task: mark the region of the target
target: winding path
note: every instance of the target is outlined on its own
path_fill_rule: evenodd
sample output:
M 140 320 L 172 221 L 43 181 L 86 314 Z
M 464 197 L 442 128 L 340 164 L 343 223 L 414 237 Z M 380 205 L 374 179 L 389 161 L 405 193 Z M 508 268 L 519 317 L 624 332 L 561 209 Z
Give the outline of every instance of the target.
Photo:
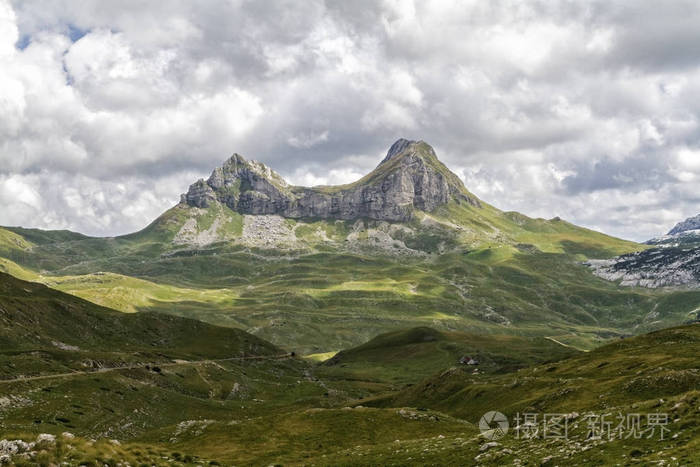
M 25 382 L 49 379 L 56 379 L 67 378 L 77 376 L 92 375 L 105 373 L 122 370 L 146 369 L 148 367 L 155 367 L 162 368 L 180 366 L 208 364 L 213 364 L 223 362 L 251 360 L 280 360 L 293 358 L 292 354 L 287 353 L 282 355 L 268 356 L 235 357 L 220 359 L 212 359 L 193 361 L 187 361 L 183 360 L 159 363 L 155 362 L 133 365 L 101 368 L 94 370 L 77 371 L 47 375 L 21 377 L 10 379 L 0 379 L 0 384 L 5 384 Z

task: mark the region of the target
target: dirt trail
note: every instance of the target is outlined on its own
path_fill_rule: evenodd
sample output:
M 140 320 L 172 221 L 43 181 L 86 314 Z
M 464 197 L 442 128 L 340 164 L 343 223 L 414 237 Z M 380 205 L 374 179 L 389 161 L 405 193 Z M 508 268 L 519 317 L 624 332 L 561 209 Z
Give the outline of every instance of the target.
M 580 349 L 576 347 L 563 343 L 552 337 L 545 336 L 545 339 L 547 339 L 555 343 L 568 348 L 583 352 L 588 352 L 588 350 Z
M 210 364 L 216 364 L 222 362 L 252 360 L 280 360 L 294 357 L 289 354 L 282 354 L 284 355 L 268 356 L 234 357 L 222 359 L 214 359 L 191 361 L 180 360 L 173 362 L 156 362 L 115 367 L 100 368 L 95 370 L 75 371 L 67 373 L 14 378 L 15 379 L 0 379 L 0 384 L 7 383 L 13 383 L 33 381 L 49 379 L 64 378 L 87 375 L 93 375 L 122 370 L 129 370 L 150 368 L 154 367 L 163 368 L 179 366 Z

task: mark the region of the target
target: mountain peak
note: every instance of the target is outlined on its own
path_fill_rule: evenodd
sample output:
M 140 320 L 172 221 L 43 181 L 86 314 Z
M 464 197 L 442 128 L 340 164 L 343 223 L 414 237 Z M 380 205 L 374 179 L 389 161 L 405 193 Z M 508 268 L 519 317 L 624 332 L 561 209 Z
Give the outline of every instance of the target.
M 677 224 L 673 229 L 669 231 L 668 235 L 675 235 L 695 230 L 700 230 L 700 214 L 689 218 Z
M 392 145 L 383 161 L 371 172 L 356 182 L 342 186 L 305 187 L 290 186 L 281 176 L 260 162 L 248 161 L 237 153 L 232 156 L 206 180 L 201 179 L 191 186 L 188 192 L 182 196 L 181 202 L 194 207 L 206 208 L 215 203 L 221 203 L 242 214 L 275 214 L 291 218 L 329 218 L 347 220 L 362 218 L 392 221 L 408 221 L 412 216 L 414 210 L 431 211 L 452 200 L 480 206 L 479 200 L 468 192 L 459 178 L 438 160 L 432 147 L 421 141 L 400 139 Z
M 381 161 L 379 165 L 383 164 L 391 159 L 396 156 L 402 153 L 410 146 L 418 142 L 413 140 L 409 140 L 401 138 L 394 143 L 392 145 L 389 149 L 385 158 Z

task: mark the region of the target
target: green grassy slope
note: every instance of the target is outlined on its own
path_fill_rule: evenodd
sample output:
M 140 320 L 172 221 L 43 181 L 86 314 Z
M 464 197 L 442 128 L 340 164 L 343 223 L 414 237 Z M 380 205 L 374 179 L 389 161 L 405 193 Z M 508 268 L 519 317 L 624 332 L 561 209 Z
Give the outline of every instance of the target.
M 362 403 L 382 407 L 420 406 L 442 411 L 475 423 L 487 411 L 498 410 L 512 419 L 518 414 L 531 413 L 570 414 L 571 429 L 568 442 L 542 439 L 520 440 L 511 435 L 504 438 L 498 451 L 481 457 L 485 464 L 509 463 L 516 459 L 538 462 L 548 454 L 554 454 L 554 462 L 571 462 L 603 464 L 626 457 L 642 463 L 674 459 L 681 465 L 690 465 L 697 461 L 696 452 L 700 438 L 700 370 L 697 356 L 700 349 L 700 324 L 663 330 L 615 342 L 586 353 L 577 355 L 552 363 L 537 365 L 506 374 L 473 374 L 460 368 L 438 374 L 397 394 Z M 600 441 L 587 439 L 588 427 L 585 416 L 606 414 L 616 427 L 618 414 L 660 413 L 668 415 L 667 435 L 664 441 L 659 440 L 659 428 L 655 437 L 604 439 Z M 649 427 L 642 419 L 643 429 Z
M 316 374 L 328 379 L 370 382 L 387 385 L 384 390 L 399 384 L 414 384 L 440 370 L 460 365 L 459 360 L 464 356 L 469 356 L 479 361 L 478 367 L 467 367 L 471 370 L 490 373 L 510 371 L 539 362 L 560 359 L 578 353 L 575 349 L 568 348 L 542 337 L 527 337 L 496 335 L 484 335 L 439 331 L 426 326 L 379 335 L 366 343 L 354 348 L 343 350 L 317 368 Z
M 638 333 L 684 322 L 700 303 L 698 292 L 620 288 L 591 274 L 580 262 L 589 257 L 604 257 L 635 249 L 641 246 L 582 229 L 560 220 L 546 221 L 498 211 L 484 204 L 480 209 L 464 203 L 449 206 L 391 230 L 384 224 L 365 222 L 362 232 L 345 222 L 287 221 L 297 239 L 296 245 L 271 249 L 230 240 L 199 246 L 171 243 L 191 211 L 178 205 L 141 233 L 113 239 L 56 238 L 6 255 L 0 268 L 22 278 L 36 281 L 121 311 L 157 311 L 202 320 L 219 325 L 243 328 L 265 339 L 303 353 L 329 352 L 358 345 L 382 332 L 418 326 L 429 326 L 444 330 L 553 337 L 566 344 L 586 350 L 613 336 Z M 417 254 L 399 254 L 372 246 L 371 233 L 386 230 Z M 205 209 L 193 213 L 204 227 L 213 223 Z
M 413 401 L 458 415 L 467 416 L 475 410 L 497 405 L 505 412 L 514 413 L 530 406 L 550 410 L 582 410 L 604 408 L 619 404 L 641 402 L 650 398 L 676 395 L 691 390 L 700 388 L 699 362 L 696 356 L 700 348 L 700 325 L 687 325 L 620 340 L 551 364 L 538 365 L 505 375 L 484 374 L 476 375 L 457 370 L 431 378 L 395 396 L 394 400 L 398 405 L 409 404 Z M 509 382 L 508 400 L 501 391 L 489 395 L 482 389 Z M 472 396 L 477 392 L 482 393 L 478 399 Z
M 237 329 L 216 327 L 202 322 L 154 313 L 144 313 L 129 315 L 98 306 L 81 299 L 55 291 L 40 284 L 22 281 L 0 272 L 0 349 L 9 358 L 14 358 L 24 352 L 51 351 L 65 347 L 75 347 L 75 362 L 80 361 L 83 349 L 87 352 L 95 351 L 108 353 L 116 349 L 121 353 L 140 353 L 144 355 L 158 355 L 162 358 L 223 358 L 247 355 L 269 355 L 283 353 L 280 349 L 258 338 Z
M 509 245 L 522 250 L 536 250 L 552 253 L 563 253 L 582 258 L 604 258 L 640 250 L 648 247 L 643 245 L 609 236 L 599 232 L 577 226 L 558 218 L 548 220 L 531 218 L 516 212 L 503 212 L 492 206 L 482 202 L 480 207 L 451 202 L 430 214 L 435 218 L 465 227 L 467 231 L 461 231 L 462 243 L 470 243 L 480 246 L 492 246 Z
M 264 412 L 295 410 L 298 405 L 306 408 L 311 400 L 325 400 L 323 387 L 304 377 L 308 365 L 269 343 L 237 329 L 221 328 L 197 321 L 153 313 L 124 314 L 51 289 L 41 284 L 27 282 L 0 272 L 0 439 L 35 439 L 38 433 L 50 433 L 59 437 L 59 441 L 23 460 L 29 465 L 61 459 L 72 464 L 101 465 L 127 460 L 151 463 L 156 456 L 159 464 L 170 465 L 162 459 L 175 461 L 166 443 L 143 443 L 151 433 L 167 431 L 173 435 L 183 428 L 209 419 L 229 422 L 232 417 L 255 417 Z M 86 442 L 84 438 L 117 438 L 131 444 L 124 448 L 105 442 Z M 80 436 L 74 440 L 60 437 L 64 431 Z M 258 401 L 269 400 L 263 409 Z M 12 460 L 22 466 L 20 457 Z
M 505 465 L 519 459 L 535 465 L 553 453 L 557 463 L 605 465 L 624 456 L 646 463 L 676 458 L 679 464 L 692 465 L 700 424 L 697 357 L 700 326 L 688 326 L 623 340 L 584 354 L 543 338 L 472 335 L 421 328 L 379 336 L 358 348 L 339 353 L 339 365 L 313 367 L 301 360 L 280 355 L 277 348 L 243 332 L 152 313 L 121 314 L 37 284 L 0 274 L 0 439 L 36 440 L 38 433 L 54 433 L 58 440 L 33 449 L 29 458 L 11 457 L 16 465 L 57 464 L 103 466 L 127 461 L 133 465 L 449 465 L 462 464 Z M 476 423 L 486 407 L 512 415 L 516 411 L 579 412 L 572 420 L 572 440 L 564 441 L 502 439 L 499 446 L 484 450 Z M 586 441 L 583 417 L 590 411 L 669 412 L 669 438 L 664 443 L 651 439 Z M 431 365 L 437 371 L 465 351 L 483 359 L 479 375 L 460 367 L 441 372 L 402 390 L 357 400 L 359 393 L 370 393 L 404 384 L 428 372 Z M 551 361 L 511 371 L 514 367 L 547 360 Z M 341 367 L 346 373 L 324 374 Z
M 371 409 L 366 411 L 342 409 L 347 397 L 312 376 L 305 362 L 283 355 L 277 348 L 243 332 L 174 317 L 148 313 L 125 315 L 39 285 L 0 274 L 0 441 L 20 439 L 33 443 L 41 432 L 57 437 L 18 451 L 7 450 L 10 465 L 125 465 L 169 465 L 298 464 L 359 445 L 383 445 L 398 439 L 414 440 L 445 433 L 461 434 L 475 429 L 463 421 L 440 415 L 440 422 L 417 423 L 398 414 L 395 410 Z
M 31 242 L 21 235 L 7 229 L 0 228 L 0 253 L 4 256 L 10 256 L 16 254 L 20 254 L 25 251 L 29 250 L 32 246 Z

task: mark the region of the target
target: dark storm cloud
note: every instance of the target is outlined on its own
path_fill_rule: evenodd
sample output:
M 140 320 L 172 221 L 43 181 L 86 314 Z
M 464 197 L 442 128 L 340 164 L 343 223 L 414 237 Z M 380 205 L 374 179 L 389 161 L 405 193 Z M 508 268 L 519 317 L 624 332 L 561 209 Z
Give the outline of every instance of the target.
M 660 228 L 699 211 L 696 186 L 700 178 L 699 119 L 700 111 L 700 4 L 690 1 L 654 2 L 504 2 L 318 1 L 98 2 L 0 0 L 0 202 L 4 203 L 0 223 L 69 228 L 97 234 L 123 233 L 143 226 L 172 203 L 194 178 L 204 176 L 234 151 L 265 162 L 296 183 L 345 183 L 373 168 L 394 139 L 405 137 L 427 140 L 477 194 L 500 207 L 543 217 L 559 216 L 618 235 L 640 239 L 657 234 Z

